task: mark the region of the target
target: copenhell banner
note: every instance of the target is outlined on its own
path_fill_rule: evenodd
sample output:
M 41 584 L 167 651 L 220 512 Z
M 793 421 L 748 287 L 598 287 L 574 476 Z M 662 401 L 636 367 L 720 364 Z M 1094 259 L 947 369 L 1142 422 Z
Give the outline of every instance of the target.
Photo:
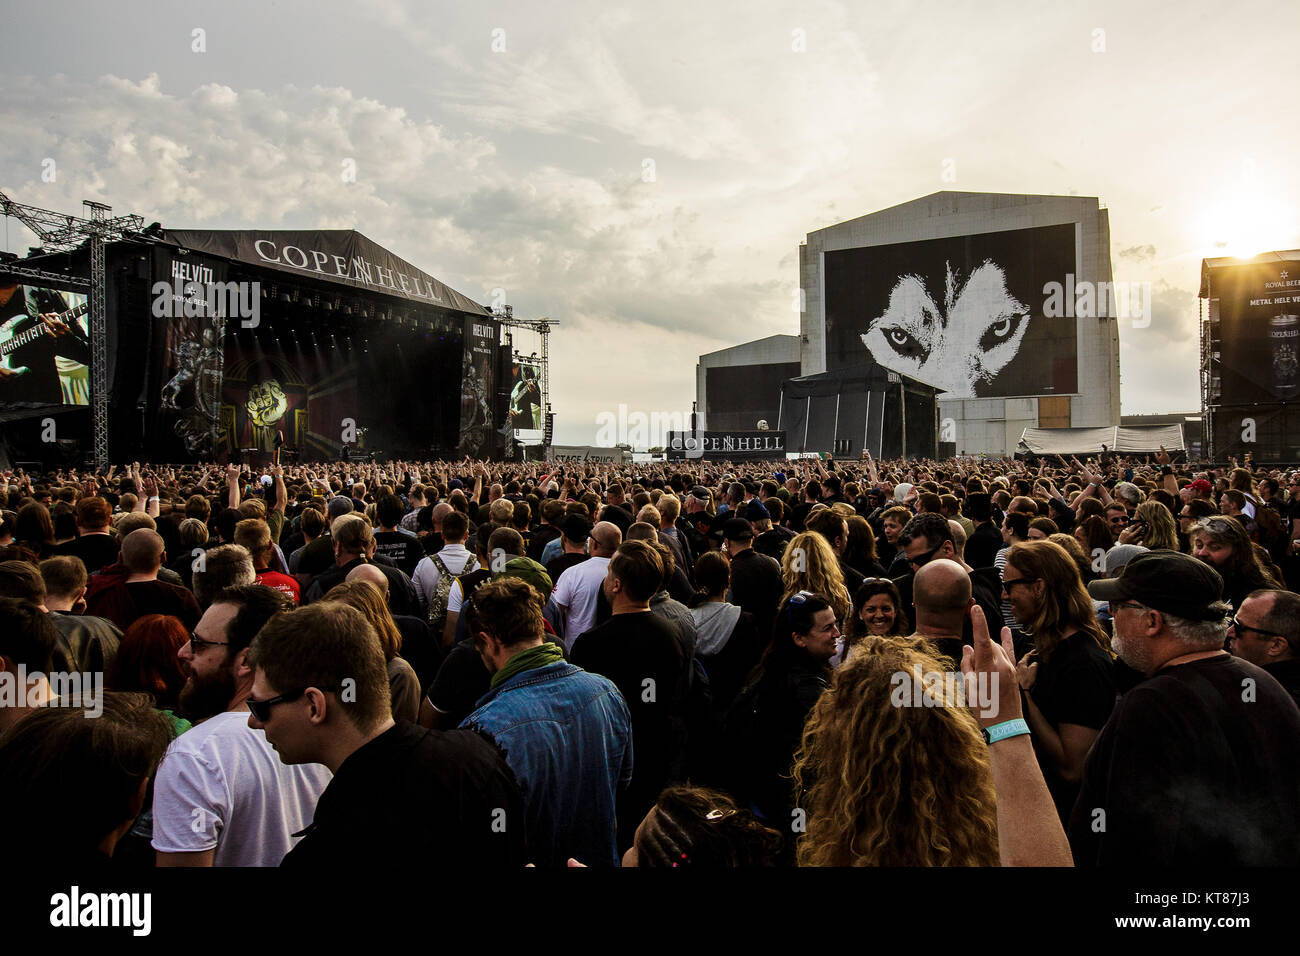
M 1217 299 L 1221 342 L 1222 388 L 1220 401 L 1224 404 L 1266 401 L 1293 401 L 1300 395 L 1300 262 L 1293 259 L 1220 266 L 1210 272 L 1208 292 L 1211 299 Z
M 485 308 L 402 259 L 355 230 L 166 230 L 165 237 L 185 248 L 302 276 L 336 282 L 358 289 L 384 293 L 452 310 L 479 315 L 488 315 Z
M 669 458 L 697 458 L 731 460 L 784 458 L 786 451 L 786 432 L 768 430 L 764 431 L 730 431 L 724 432 L 706 431 L 693 434 L 689 432 L 668 432 L 666 451 Z

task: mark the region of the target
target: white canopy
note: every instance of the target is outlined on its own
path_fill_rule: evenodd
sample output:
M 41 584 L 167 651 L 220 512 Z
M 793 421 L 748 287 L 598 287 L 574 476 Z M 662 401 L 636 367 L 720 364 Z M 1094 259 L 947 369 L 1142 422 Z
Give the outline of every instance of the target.
M 1162 446 L 1171 453 L 1185 450 L 1182 425 L 1161 425 L 1089 427 L 1054 429 L 1026 428 L 1019 440 L 1037 455 L 1099 454 L 1104 443 L 1110 451 L 1122 454 L 1156 454 Z

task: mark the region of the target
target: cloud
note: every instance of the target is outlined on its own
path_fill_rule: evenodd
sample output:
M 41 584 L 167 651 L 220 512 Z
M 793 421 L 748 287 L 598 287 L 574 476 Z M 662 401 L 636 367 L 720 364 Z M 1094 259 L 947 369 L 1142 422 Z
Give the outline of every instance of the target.
M 1146 245 L 1134 246 L 1121 250 L 1118 254 L 1121 259 L 1128 259 L 1136 262 L 1140 262 L 1152 259 L 1156 256 L 1156 247 L 1147 243 Z

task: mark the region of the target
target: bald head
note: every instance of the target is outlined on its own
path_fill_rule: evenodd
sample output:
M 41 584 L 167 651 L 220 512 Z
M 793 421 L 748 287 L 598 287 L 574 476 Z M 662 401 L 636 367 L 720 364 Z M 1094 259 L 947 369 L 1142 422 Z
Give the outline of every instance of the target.
M 146 528 L 142 528 L 131 532 L 123 538 L 121 546 L 121 558 L 124 566 L 133 574 L 156 572 L 161 566 L 165 546 L 163 538 L 155 531 Z
M 389 582 L 387 577 L 379 567 L 372 564 L 366 563 L 359 565 L 349 572 L 345 578 L 346 582 L 359 580 L 368 582 L 376 586 L 387 599 L 389 591 Z
M 957 521 L 953 519 L 949 519 L 948 524 L 953 536 L 953 546 L 956 557 L 964 560 L 964 550 L 967 539 L 966 533 L 962 525 Z
M 441 533 L 443 519 L 454 510 L 451 505 L 446 502 L 440 502 L 433 507 L 430 518 L 435 530 Z
M 591 557 L 612 557 L 622 543 L 622 533 L 618 526 L 610 522 L 602 521 L 592 527 L 591 535 L 593 542 Z
M 971 602 L 972 590 L 969 576 L 962 566 L 949 559 L 937 559 L 929 562 L 916 571 L 913 583 L 913 599 L 916 612 L 918 629 L 927 626 L 946 631 L 960 633 L 963 627 L 963 621 Z

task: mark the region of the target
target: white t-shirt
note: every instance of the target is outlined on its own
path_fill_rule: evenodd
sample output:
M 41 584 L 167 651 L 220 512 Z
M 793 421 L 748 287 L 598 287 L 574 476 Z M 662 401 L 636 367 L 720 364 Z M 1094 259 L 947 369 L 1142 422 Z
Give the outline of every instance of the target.
M 262 731 L 249 728 L 247 710 L 220 713 L 174 739 L 158 768 L 154 786 L 152 847 L 160 852 L 201 852 L 215 847 L 214 866 L 277 866 L 296 842 L 291 836 L 311 824 L 317 802 L 333 775 L 321 764 L 284 765 Z
M 596 625 L 597 602 L 602 584 L 606 576 L 610 559 L 605 557 L 592 557 L 567 569 L 560 575 L 553 593 L 554 603 L 567 610 L 563 641 L 566 651 L 570 650 L 575 640 Z

